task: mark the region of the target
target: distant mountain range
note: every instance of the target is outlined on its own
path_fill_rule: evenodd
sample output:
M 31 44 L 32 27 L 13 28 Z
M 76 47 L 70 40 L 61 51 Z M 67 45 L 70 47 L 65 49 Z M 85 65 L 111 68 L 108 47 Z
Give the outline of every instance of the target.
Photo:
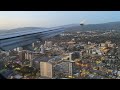
M 18 28 L 7 30 L 0 30 L 0 32 L 10 32 L 13 31 L 11 32 L 18 31 L 25 31 L 33 29 L 46 29 L 43 27 L 20 27 L 22 28 Z
M 120 21 L 116 22 L 111 22 L 99 24 L 88 24 L 81 26 L 76 26 L 69 28 L 67 28 L 71 31 L 74 31 L 72 30 L 77 31 L 94 31 L 99 30 L 104 31 L 111 30 L 115 30 L 120 31 Z M 22 28 L 18 28 L 7 30 L 0 30 L 0 34 L 2 32 L 6 32 L 17 31 L 21 31 L 35 29 L 46 29 L 43 27 L 22 27 L 24 28 L 20 27 Z
M 82 30 L 87 31 L 91 31 L 89 30 L 94 31 L 99 30 L 104 31 L 111 30 L 115 30 L 120 31 L 120 21 L 116 22 L 112 22 L 99 24 L 89 24 L 81 26 L 75 26 L 77 27 L 68 28 L 72 31 L 73 30 L 80 31 L 84 31 Z

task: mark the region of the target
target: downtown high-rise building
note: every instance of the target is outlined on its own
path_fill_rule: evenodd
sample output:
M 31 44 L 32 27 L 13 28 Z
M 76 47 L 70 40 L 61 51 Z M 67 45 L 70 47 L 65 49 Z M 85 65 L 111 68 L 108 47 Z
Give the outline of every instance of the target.
M 56 70 L 62 73 L 66 76 L 73 76 L 75 68 L 75 62 L 71 60 L 69 61 L 64 61 L 58 64 L 60 67 L 61 68 L 58 70 Z
M 25 59 L 30 60 L 32 60 L 34 55 L 33 54 L 32 52 L 28 51 L 25 53 Z
M 69 60 L 74 60 L 80 57 L 80 52 L 71 52 L 73 53 L 69 53 Z
M 45 53 L 45 50 L 43 45 L 41 45 L 40 50 L 41 48 L 40 53 Z
M 25 57 L 26 51 L 20 51 L 18 52 L 19 56 L 19 59 L 23 61 L 24 59 L 25 61 Z
M 74 69 L 75 65 L 75 62 L 74 61 L 70 61 L 69 64 L 69 76 L 73 76 Z
M 53 78 L 53 65 L 51 63 L 47 62 L 40 62 L 40 74 L 42 77 Z
M 52 41 L 45 41 L 44 47 L 47 48 L 51 48 L 52 46 Z

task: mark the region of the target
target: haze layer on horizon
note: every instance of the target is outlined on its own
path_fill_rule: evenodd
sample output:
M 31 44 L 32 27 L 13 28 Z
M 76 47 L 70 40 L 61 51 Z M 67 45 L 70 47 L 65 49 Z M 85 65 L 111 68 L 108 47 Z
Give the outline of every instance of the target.
M 52 27 L 64 25 L 71 24 L 78 24 L 82 21 L 85 20 L 84 24 L 94 24 L 110 22 L 120 21 L 120 11 L 0 11 L 0 30 L 5 29 L 10 29 L 22 27 Z

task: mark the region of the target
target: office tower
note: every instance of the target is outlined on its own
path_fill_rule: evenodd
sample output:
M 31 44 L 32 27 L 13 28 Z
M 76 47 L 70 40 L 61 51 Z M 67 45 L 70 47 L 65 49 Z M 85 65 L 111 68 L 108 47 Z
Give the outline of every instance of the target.
M 45 48 L 51 48 L 52 46 L 52 41 L 45 41 L 45 45 L 44 43 Z
M 19 58 L 21 60 L 25 60 L 25 57 L 26 51 L 23 50 L 18 52 Z
M 69 61 L 64 61 L 56 65 L 59 65 L 60 69 L 56 71 L 62 72 L 65 76 L 73 76 L 74 72 L 76 71 L 75 68 L 75 62 L 71 60 Z
M 17 50 L 18 52 L 23 50 L 23 48 L 22 47 L 18 47 Z
M 71 52 L 73 53 L 69 53 L 69 60 L 74 60 L 79 58 L 80 56 L 80 52 Z
M 53 67 L 51 63 L 45 62 L 40 62 L 40 75 L 44 77 L 53 78 Z
M 44 47 L 42 44 L 40 48 L 41 48 L 41 49 L 40 53 L 44 53 L 45 52 Z
M 72 60 L 73 53 L 69 53 L 69 60 Z
M 51 48 L 52 46 L 52 41 L 49 41 L 48 43 L 48 47 Z
M 13 50 L 18 52 L 23 50 L 23 48 L 22 47 L 13 48 L 15 49 Z
M 34 59 L 33 58 L 33 53 L 29 51 L 28 50 L 25 54 L 25 59 L 30 60 Z
M 47 41 L 46 40 L 44 46 L 46 49 L 47 45 Z
M 73 76 L 74 71 L 75 63 L 74 61 L 70 61 L 69 64 L 69 76 Z
M 32 43 L 32 47 L 35 47 L 35 43 Z
M 120 60 L 120 45 L 117 49 L 117 56 Z

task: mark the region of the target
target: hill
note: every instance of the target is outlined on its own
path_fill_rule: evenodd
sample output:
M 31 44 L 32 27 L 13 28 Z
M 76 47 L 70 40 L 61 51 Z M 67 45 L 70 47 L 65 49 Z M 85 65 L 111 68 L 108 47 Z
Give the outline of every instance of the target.
M 99 24 L 89 24 L 81 26 L 71 27 L 73 28 L 67 28 L 71 30 L 70 31 L 76 30 L 77 31 L 98 31 L 96 30 L 101 31 L 113 30 L 120 31 L 120 21 L 118 22 L 112 22 Z
M 113 30 L 120 31 L 120 21 L 116 22 L 112 22 L 97 24 L 87 24 L 82 26 L 78 25 L 68 28 L 66 28 L 70 31 L 104 31 Z M 17 31 L 23 31 L 28 30 L 28 31 L 32 29 L 34 30 L 35 29 L 46 29 L 42 27 L 20 27 L 22 28 L 18 28 L 7 30 L 0 30 L 0 33 L 5 32 L 9 32 L 14 31 L 12 32 Z

